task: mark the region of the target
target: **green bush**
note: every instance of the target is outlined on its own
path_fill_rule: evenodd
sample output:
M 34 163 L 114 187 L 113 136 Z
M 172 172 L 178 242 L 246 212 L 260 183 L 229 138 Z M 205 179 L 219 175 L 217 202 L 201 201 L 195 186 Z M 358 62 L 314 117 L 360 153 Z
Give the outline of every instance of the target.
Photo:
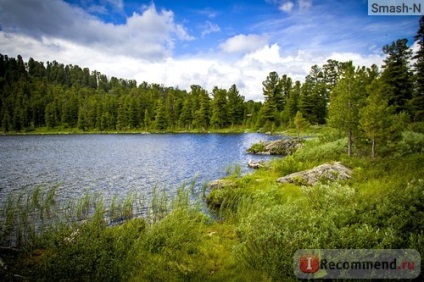
M 419 154 L 424 153 L 424 134 L 422 133 L 418 133 L 410 131 L 406 131 L 402 133 L 402 139 L 399 143 L 394 146 L 398 146 L 397 150 L 401 156 L 409 154 L 413 154 L 417 153 Z
M 408 126 L 409 129 L 414 132 L 424 134 L 424 122 L 416 122 L 414 123 L 410 123 Z
M 160 221 L 151 226 L 145 236 L 140 238 L 138 242 L 134 245 L 134 253 L 137 253 L 136 261 L 138 261 L 138 266 L 139 272 L 134 276 L 135 280 L 142 281 L 177 281 L 200 280 L 208 275 L 203 262 L 203 254 L 200 247 L 201 241 L 201 230 L 204 220 L 204 215 L 198 212 L 183 209 L 173 211 Z
M 306 141 L 302 149 L 298 151 L 294 154 L 296 160 L 298 161 L 312 163 L 316 165 L 327 161 L 331 161 L 340 160 L 341 156 L 346 154 L 347 150 L 347 138 L 343 138 L 338 140 L 326 143 L 322 143 L 319 139 L 311 139 Z
M 134 266 L 134 258 L 129 256 L 134 244 L 139 237 L 143 235 L 146 226 L 144 220 L 140 219 L 135 219 L 128 222 L 124 226 L 108 227 L 102 220 L 90 220 L 76 228 L 66 236 L 54 237 L 52 242 L 52 235 L 47 233 L 49 237 L 50 244 L 46 246 L 37 265 L 37 272 L 34 273 L 34 278 L 42 280 L 62 280 L 70 279 L 92 281 L 110 281 L 123 280 L 127 278 L 129 274 L 133 272 Z
M 249 147 L 247 151 L 250 153 L 256 154 L 257 153 L 263 152 L 265 150 L 265 146 L 264 142 L 260 141 L 259 143 L 254 143 L 250 148 Z

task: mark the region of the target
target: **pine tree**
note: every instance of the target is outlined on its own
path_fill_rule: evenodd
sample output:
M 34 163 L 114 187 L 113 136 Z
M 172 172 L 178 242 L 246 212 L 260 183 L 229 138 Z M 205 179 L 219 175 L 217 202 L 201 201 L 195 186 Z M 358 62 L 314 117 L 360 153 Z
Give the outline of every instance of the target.
M 314 124 L 318 123 L 317 122 L 317 118 L 315 114 L 316 101 L 314 101 L 313 92 L 313 88 L 314 86 L 312 81 L 306 79 L 305 83 L 302 84 L 301 89 L 298 105 L 298 110 L 300 110 L 305 118 L 311 123 Z
M 299 139 L 300 135 L 300 131 L 309 127 L 310 126 L 309 122 L 305 119 L 300 111 L 297 111 L 296 115 L 294 118 L 294 124 L 296 128 L 297 132 L 297 136 Z
M 424 16 L 421 16 L 419 23 L 419 28 L 417 33 L 414 38 L 415 42 L 419 45 L 419 49 L 414 58 L 416 62 L 414 66 L 415 72 L 415 89 L 413 98 L 411 102 L 413 109 L 413 115 L 414 121 L 424 121 Z
M 278 74 L 274 71 L 269 74 L 264 82 L 262 83 L 263 87 L 263 94 L 265 98 L 262 114 L 266 122 L 271 122 L 273 123 L 278 120 L 279 113 L 284 107 L 284 103 L 282 94 L 281 89 L 281 85 L 280 80 Z
M 228 113 L 228 120 L 231 125 L 238 125 L 242 124 L 243 120 L 244 110 L 244 96 L 241 96 L 235 84 L 230 87 L 230 88 L 227 93 L 228 95 L 228 107 L 227 105 Z
M 158 130 L 163 130 L 167 129 L 168 123 L 164 104 L 162 99 L 159 99 L 157 103 L 156 111 L 155 116 L 155 128 Z
M 389 128 L 393 125 L 393 121 L 392 117 L 393 113 L 393 107 L 388 106 L 388 100 L 386 97 L 385 92 L 388 88 L 381 79 L 375 79 L 367 89 L 369 95 L 366 101 L 366 106 L 360 110 L 360 125 L 366 135 L 371 141 L 371 155 L 374 160 L 375 157 L 377 144 L 384 145 L 387 141 L 390 135 Z
M 145 109 L 143 123 L 144 121 L 144 130 L 147 132 L 149 128 L 150 127 L 151 121 L 150 115 L 148 109 Z
M 79 110 L 78 115 L 78 122 L 77 124 L 79 129 L 84 131 L 88 129 L 88 121 L 86 111 L 82 106 Z
M 328 123 L 331 127 L 337 128 L 341 131 L 346 133 L 348 137 L 348 156 L 352 156 L 352 145 L 354 136 L 358 135 L 359 129 L 359 113 L 362 107 L 364 107 L 364 102 L 366 98 L 365 79 L 366 74 L 364 69 L 359 69 L 355 72 L 354 67 L 350 61 L 348 68 L 346 68 L 342 77 L 334 88 L 330 95 L 330 99 Z
M 58 120 L 56 114 L 56 103 L 53 101 L 46 106 L 45 111 L 45 118 L 46 126 L 50 128 L 52 128 L 58 125 Z
M 407 45 L 408 39 L 400 39 L 388 45 L 383 46 L 383 52 L 388 56 L 384 61 L 386 65 L 383 66 L 384 70 L 381 77 L 384 83 L 390 86 L 390 91 L 385 93 L 389 101 L 389 105 L 394 106 L 396 114 L 397 113 L 404 111 L 408 113 L 412 112 L 410 104 L 410 100 L 412 99 L 413 88 L 412 77 L 412 73 L 409 68 L 409 61 L 413 52 Z
M 121 96 L 121 98 L 119 104 L 117 115 L 117 125 L 116 125 L 118 130 L 125 130 L 128 126 L 128 105 L 125 96 Z
M 289 120 L 293 119 L 297 113 L 299 109 L 299 101 L 301 93 L 301 83 L 298 81 L 296 81 L 294 87 L 291 89 L 285 110 L 287 113 Z
M 194 122 L 197 128 L 204 130 L 208 128 L 209 127 L 210 119 L 210 100 L 209 96 L 206 91 L 202 91 L 199 95 L 199 101 L 200 107 L 195 113 L 195 115 Z
M 212 110 L 211 125 L 215 128 L 223 128 L 228 125 L 227 106 L 227 91 L 224 89 L 220 89 L 216 86 L 213 90 L 213 95 Z
M 191 101 L 190 97 L 187 97 L 184 102 L 183 105 L 183 109 L 182 107 L 181 114 L 179 120 L 180 127 L 184 128 L 184 129 L 188 128 L 190 131 L 192 124 L 193 119 L 192 112 L 192 108 Z

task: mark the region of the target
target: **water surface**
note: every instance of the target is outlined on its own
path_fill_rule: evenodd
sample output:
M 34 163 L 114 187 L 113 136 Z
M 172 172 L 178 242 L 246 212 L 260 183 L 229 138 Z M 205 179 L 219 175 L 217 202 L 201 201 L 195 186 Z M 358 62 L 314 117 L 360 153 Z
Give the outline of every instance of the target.
M 253 133 L 251 134 L 156 134 L 150 135 L 132 134 L 102 135 L 52 135 L 30 136 L 0 136 L 0 204 L 4 204 L 7 195 L 29 192 L 37 186 L 49 187 L 59 184 L 57 192 L 59 200 L 76 199 L 87 193 L 101 193 L 107 199 L 115 195 L 126 195 L 132 192 L 141 192 L 149 194 L 155 186 L 172 190 L 184 183 L 190 183 L 195 177 L 198 184 L 225 176 L 226 168 L 230 165 L 241 164 L 244 173 L 248 171 L 247 164 L 249 159 L 256 160 L 270 158 L 265 156 L 254 156 L 246 153 L 246 149 L 253 143 L 263 140 L 271 140 L 279 137 Z

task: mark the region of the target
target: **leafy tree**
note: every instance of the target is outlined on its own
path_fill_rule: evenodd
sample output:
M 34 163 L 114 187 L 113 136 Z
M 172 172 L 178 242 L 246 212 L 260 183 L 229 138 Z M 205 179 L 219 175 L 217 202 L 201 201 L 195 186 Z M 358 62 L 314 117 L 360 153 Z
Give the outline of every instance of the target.
M 385 93 L 389 101 L 389 105 L 394 106 L 396 114 L 403 111 L 411 113 L 410 101 L 412 98 L 413 88 L 412 77 L 412 73 L 409 68 L 409 61 L 413 52 L 407 45 L 408 39 L 400 39 L 388 45 L 383 46 L 383 52 L 387 55 L 384 66 L 383 65 L 384 70 L 381 77 L 384 83 L 390 86 L 390 90 Z
M 419 45 L 419 49 L 414 57 L 416 61 L 414 65 L 415 73 L 415 89 L 412 101 L 413 113 L 414 121 L 424 121 L 424 16 L 421 16 L 419 23 L 419 28 L 414 38 L 415 42 Z

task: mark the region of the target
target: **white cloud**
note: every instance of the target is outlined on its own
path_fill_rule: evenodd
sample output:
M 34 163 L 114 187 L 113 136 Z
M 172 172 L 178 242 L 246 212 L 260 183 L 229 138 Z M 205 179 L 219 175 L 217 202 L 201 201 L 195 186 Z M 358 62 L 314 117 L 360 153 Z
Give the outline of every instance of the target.
M 196 12 L 202 15 L 204 15 L 211 19 L 215 18 L 218 14 L 218 12 L 214 10 L 209 8 L 206 8 L 202 10 L 199 10 Z
M 292 12 L 292 11 L 294 7 L 294 3 L 290 1 L 286 2 L 285 2 L 281 4 L 280 4 L 279 8 L 280 10 L 285 12 L 288 13 Z
M 220 32 L 221 31 L 220 27 L 216 24 L 209 21 L 205 21 L 207 22 L 201 27 L 202 29 L 201 36 L 203 37 L 207 35 L 208 34 L 216 32 Z
M 97 5 L 93 5 L 87 8 L 88 12 L 98 14 L 106 15 L 108 12 L 105 6 Z
M 298 0 L 299 9 L 302 10 L 307 10 L 311 8 L 312 6 L 312 0 Z
M 4 0 L 0 9 L 0 23 L 4 32 L 14 34 L 19 33 L 28 35 L 40 40 L 44 37 L 59 39 L 65 39 L 74 43 L 110 52 L 114 54 L 130 54 L 135 57 L 147 59 L 160 59 L 171 55 L 176 40 L 189 40 L 193 39 L 182 25 L 175 23 L 173 11 L 164 10 L 158 11 L 153 4 L 144 8 L 141 13 L 134 12 L 127 20 L 125 24 L 117 25 L 103 22 L 80 8 L 72 6 L 64 2 L 55 0 L 43 0 L 21 1 Z M 107 0 L 119 8 L 123 5 L 122 1 L 116 0 Z
M 124 6 L 123 0 L 105 0 L 106 2 L 107 3 L 108 3 L 114 7 L 119 10 L 123 10 Z
M 253 51 L 258 49 L 266 45 L 268 41 L 267 36 L 262 35 L 250 34 L 248 35 L 240 34 L 226 40 L 224 43 L 220 44 L 220 49 L 227 53 L 245 53 Z
M 222 42 L 217 53 L 202 53 L 176 57 L 173 54 L 174 45 L 180 40 L 185 41 L 193 39 L 182 24 L 175 23 L 173 11 L 163 10 L 158 11 L 154 5 L 146 6 L 131 15 L 124 24 L 118 25 L 105 23 L 81 9 L 57 0 L 29 0 L 24 6 L 23 1 L 9 0 L 0 0 L 0 23 L 2 27 L 0 34 L 1 53 L 11 56 L 22 55 L 26 61 L 30 57 L 43 62 L 56 60 L 61 63 L 77 65 L 99 71 L 107 75 L 127 79 L 135 79 L 139 82 L 157 83 L 187 89 L 193 84 L 198 84 L 210 91 L 216 86 L 228 89 L 233 83 L 238 86 L 241 94 L 247 99 L 262 100 L 262 82 L 271 71 L 275 71 L 280 75 L 286 74 L 294 80 L 303 81 L 313 64 L 322 65 L 330 58 L 342 61 L 353 60 L 354 64 L 369 66 L 374 63 L 381 65 L 384 56 L 376 50 L 370 53 L 369 48 L 376 49 L 367 45 L 367 55 L 361 55 L 357 52 L 346 52 L 345 45 L 352 51 L 352 40 L 343 41 L 343 37 L 338 36 L 338 41 L 333 41 L 334 33 L 325 36 L 315 31 L 317 17 L 308 17 L 297 20 L 300 15 L 293 13 L 283 19 L 262 23 L 259 29 L 266 35 L 254 34 L 238 34 Z M 204 35 L 218 30 L 220 27 L 209 21 L 204 30 Z M 321 23 L 320 30 L 331 30 L 332 21 L 327 23 Z M 338 34 L 348 34 L 348 28 L 338 24 Z M 304 9 L 311 7 L 312 1 L 302 0 Z M 285 37 L 291 39 L 284 42 Z
M 112 54 L 99 49 L 84 46 L 61 39 L 44 38 L 40 41 L 25 35 L 8 35 L 4 32 L 0 32 L 0 42 L 2 42 L 2 53 L 12 56 L 22 55 L 25 61 L 32 57 L 36 60 L 45 62 L 55 60 L 61 63 L 77 65 L 81 67 L 89 67 L 91 71 L 96 70 L 110 76 L 127 79 L 136 79 L 138 83 L 145 81 L 149 83 L 157 83 L 189 90 L 191 84 L 198 84 L 211 92 L 214 86 L 229 88 L 232 84 L 236 84 L 240 91 L 247 99 L 262 100 L 262 82 L 271 71 L 275 71 L 280 75 L 286 74 L 294 80 L 303 81 L 313 64 L 321 66 L 330 58 L 341 61 L 352 60 L 355 65 L 361 65 L 370 66 L 374 63 L 381 65 L 384 58 L 382 54 L 374 54 L 365 56 L 354 53 L 344 53 L 340 52 L 328 54 L 304 50 L 291 51 L 284 54 L 278 44 L 268 45 L 246 54 L 240 59 L 230 62 L 218 54 L 214 56 L 195 56 L 187 58 L 175 58 L 169 57 L 162 60 L 152 61 L 141 58 L 136 58 L 120 54 Z
M 312 7 L 313 3 L 312 0 L 297 0 L 295 5 L 294 0 L 266 0 L 268 3 L 276 5 L 280 11 L 282 11 L 286 13 L 292 13 L 294 10 L 296 6 L 299 11 L 304 11 L 308 10 Z

